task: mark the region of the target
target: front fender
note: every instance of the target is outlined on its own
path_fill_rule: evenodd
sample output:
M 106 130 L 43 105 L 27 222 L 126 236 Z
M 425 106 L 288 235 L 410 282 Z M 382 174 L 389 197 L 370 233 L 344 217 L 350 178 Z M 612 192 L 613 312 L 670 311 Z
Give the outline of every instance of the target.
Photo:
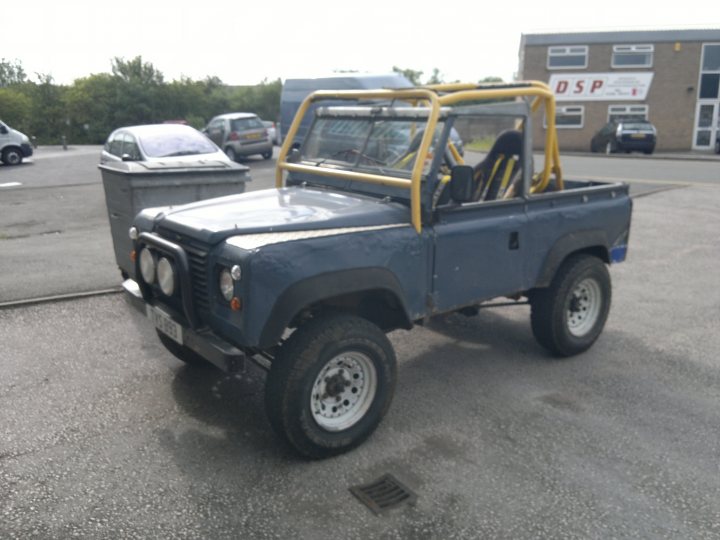
M 403 327 L 408 328 L 412 327 L 412 321 L 404 300 L 403 290 L 397 277 L 387 268 L 361 268 L 320 274 L 297 282 L 286 289 L 276 300 L 261 333 L 259 347 L 268 348 L 278 343 L 285 330 L 296 316 L 304 309 L 320 302 L 344 295 L 369 291 L 385 291 L 391 294 L 397 301 L 403 316 Z

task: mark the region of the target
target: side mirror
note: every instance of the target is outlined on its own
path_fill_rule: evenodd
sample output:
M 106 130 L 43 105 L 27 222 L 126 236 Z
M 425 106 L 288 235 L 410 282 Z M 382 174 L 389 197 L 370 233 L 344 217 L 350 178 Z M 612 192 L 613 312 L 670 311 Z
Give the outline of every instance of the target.
M 130 154 L 124 153 L 126 154 L 122 154 L 121 159 L 124 162 L 128 162 L 135 161 L 131 156 Z
M 474 171 L 473 167 L 466 165 L 456 165 L 451 169 L 450 192 L 452 200 L 462 203 L 472 201 L 474 189 Z

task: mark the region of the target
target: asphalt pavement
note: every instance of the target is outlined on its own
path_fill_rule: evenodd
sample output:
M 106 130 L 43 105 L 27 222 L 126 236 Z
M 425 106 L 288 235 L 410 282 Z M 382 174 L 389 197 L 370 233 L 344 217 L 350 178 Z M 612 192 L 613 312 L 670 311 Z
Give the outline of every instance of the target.
M 667 164 L 655 169 L 646 164 L 643 180 L 682 186 L 635 199 L 629 259 L 612 268 L 613 305 L 605 332 L 589 352 L 567 360 L 554 360 L 532 339 L 527 306 L 487 310 L 472 318 L 456 315 L 440 318 L 425 327 L 390 334 L 399 358 L 397 393 L 387 417 L 373 436 L 355 451 L 329 460 L 309 462 L 296 458 L 272 433 L 263 408 L 263 371 L 253 368 L 243 376 L 227 376 L 212 369 L 192 369 L 173 359 L 161 346 L 148 322 L 117 295 L 0 309 L 0 485 L 0 538 L 440 538 L 708 538 L 720 538 L 720 287 L 720 187 L 683 167 L 670 179 Z M 68 262 L 90 237 L 108 235 L 98 171 L 87 187 L 51 187 L 25 199 L 19 186 L 0 193 L 0 232 L 27 233 L 24 238 L 0 237 L 0 293 L 13 293 L 26 279 L 37 287 L 43 276 L 69 273 L 64 289 L 87 278 L 86 288 L 119 282 L 112 260 L 95 269 Z M 418 496 L 415 502 L 376 516 L 349 492 L 350 487 L 375 480 L 385 474 L 392 474 Z M 108 237 L 96 246 L 84 246 L 89 258 L 111 255 Z M 258 161 L 255 176 L 271 178 L 271 164 Z M 598 174 L 594 161 L 576 174 Z M 606 158 L 605 175 L 616 174 Z M 55 235 L 34 232 L 59 228 Z M 582 167 L 569 158 L 568 168 Z

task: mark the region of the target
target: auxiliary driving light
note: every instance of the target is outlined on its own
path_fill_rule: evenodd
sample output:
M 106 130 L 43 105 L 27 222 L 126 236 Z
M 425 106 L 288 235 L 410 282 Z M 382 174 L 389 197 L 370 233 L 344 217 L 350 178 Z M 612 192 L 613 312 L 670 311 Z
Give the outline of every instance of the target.
M 159 261 L 157 267 L 157 277 L 159 286 L 162 292 L 167 296 L 172 296 L 175 289 L 175 272 L 172 264 L 166 257 L 162 257 Z
M 141 250 L 139 257 L 140 257 L 140 269 L 143 280 L 148 284 L 153 284 L 155 280 L 156 263 L 154 258 L 149 249 L 146 247 Z

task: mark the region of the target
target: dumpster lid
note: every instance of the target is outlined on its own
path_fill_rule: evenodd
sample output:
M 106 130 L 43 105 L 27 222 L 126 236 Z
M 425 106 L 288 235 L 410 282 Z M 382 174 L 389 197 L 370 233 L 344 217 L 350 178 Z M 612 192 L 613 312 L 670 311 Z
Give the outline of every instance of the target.
M 101 169 L 129 174 L 164 173 L 192 173 L 202 171 L 206 171 L 221 172 L 225 171 L 232 172 L 248 172 L 250 168 L 244 165 L 228 161 L 214 160 L 200 160 L 194 161 L 166 160 L 158 161 L 122 161 L 102 163 L 97 166 Z

